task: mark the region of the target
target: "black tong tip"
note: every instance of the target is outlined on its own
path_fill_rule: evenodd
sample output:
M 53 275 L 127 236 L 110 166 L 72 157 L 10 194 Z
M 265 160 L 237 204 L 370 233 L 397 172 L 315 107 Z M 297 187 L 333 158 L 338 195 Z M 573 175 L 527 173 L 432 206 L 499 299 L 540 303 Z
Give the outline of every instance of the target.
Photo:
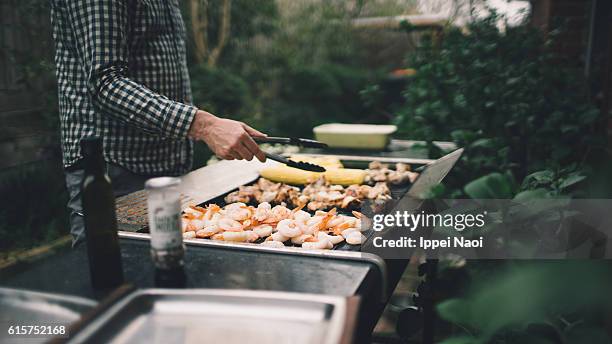
M 319 148 L 327 148 L 326 144 L 314 140 L 297 138 L 279 137 L 252 137 L 258 143 L 273 143 L 291 145 L 302 147 Z M 325 172 L 326 170 L 324 167 L 310 163 L 290 160 L 277 154 L 267 153 L 266 151 L 266 156 L 271 159 L 279 162 L 284 163 L 288 166 L 304 170 L 315 172 Z
M 311 163 L 294 161 L 290 159 L 287 159 L 287 166 L 288 166 L 304 170 L 315 172 L 325 172 L 326 170 L 324 167 L 314 164 Z

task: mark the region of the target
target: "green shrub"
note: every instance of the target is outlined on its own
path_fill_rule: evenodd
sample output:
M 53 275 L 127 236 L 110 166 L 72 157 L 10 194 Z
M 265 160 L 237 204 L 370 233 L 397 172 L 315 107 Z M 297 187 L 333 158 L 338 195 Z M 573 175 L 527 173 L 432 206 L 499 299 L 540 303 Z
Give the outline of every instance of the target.
M 609 175 L 610 168 L 599 168 L 595 157 L 601 159 L 605 142 L 603 119 L 590 101 L 581 72 L 568 68 L 561 57 L 550 51 L 551 41 L 546 41 L 539 31 L 527 25 L 511 27 L 502 33 L 496 25 L 500 16 L 494 14 L 469 24 L 465 30 L 448 28 L 439 43 L 427 36 L 420 47 L 409 59 L 409 66 L 418 70 L 404 93 L 406 103 L 396 119 L 402 133 L 408 137 L 427 141 L 432 157 L 441 154 L 430 142 L 434 140 L 451 140 L 466 149 L 461 160 L 445 180 L 445 189 L 436 189 L 432 197 L 452 196 L 479 199 L 513 199 L 522 201 L 552 197 L 564 199 L 570 196 L 594 196 L 593 189 L 610 190 Z M 437 305 L 438 316 L 454 325 L 459 335 L 448 339 L 442 343 L 488 343 L 609 342 L 609 338 L 602 329 L 601 317 L 593 316 L 610 305 L 606 292 L 610 285 L 609 264 L 592 264 L 584 262 L 532 263 L 470 261 L 468 267 L 472 273 L 483 265 L 491 265 L 493 270 L 483 271 L 472 278 L 472 284 L 464 297 L 447 300 Z M 505 230 L 511 228 L 524 234 L 546 220 L 541 209 L 529 208 L 526 213 L 503 219 L 507 227 L 492 225 L 487 230 Z M 532 246 L 540 239 L 533 235 L 525 237 Z M 609 181 L 601 183 L 606 172 Z M 490 239 L 495 233 L 488 231 Z
M 208 67 L 204 65 L 195 65 L 191 71 L 191 81 L 194 103 L 199 107 L 214 114 L 226 117 L 235 118 L 239 118 L 243 117 L 250 99 L 249 88 L 245 81 L 239 76 L 225 69 Z
M 406 104 L 396 119 L 402 133 L 410 138 L 427 140 L 450 140 L 467 149 L 464 156 L 449 180 L 448 193 L 459 197 L 463 185 L 479 176 L 498 171 L 511 171 L 518 180 L 535 171 L 546 169 L 556 172 L 571 165 L 575 170 L 582 169 L 589 153 L 604 146 L 605 136 L 598 123 L 601 119 L 598 111 L 590 102 L 580 72 L 566 67 L 561 57 L 549 51 L 550 42 L 544 40 L 540 32 L 528 25 L 507 28 L 506 32 L 501 32 L 496 25 L 500 16 L 493 14 L 469 24 L 465 32 L 457 28 L 448 28 L 439 46 L 429 37 L 423 40 L 421 47 L 409 58 L 410 66 L 418 70 L 405 91 Z
M 241 27 L 232 28 L 231 40 L 219 62 L 218 68 L 212 69 L 208 67 L 191 65 L 192 87 L 196 104 L 216 114 L 245 121 L 268 133 L 276 135 L 312 136 L 312 126 L 331 121 L 357 121 L 368 112 L 361 104 L 359 93 L 368 84 L 369 72 L 360 62 L 351 34 L 348 14 L 335 4 L 299 5 L 284 17 L 279 16 L 278 10 L 267 0 L 257 0 L 265 7 L 254 9 L 252 5 L 240 2 L 232 7 L 232 22 Z M 206 148 L 199 147 L 197 155 L 206 155 Z M 234 18 L 246 17 L 245 22 L 235 22 Z M 251 19 L 249 9 L 256 10 Z M 209 37 L 215 37 L 214 32 L 209 32 Z
M 489 262 L 470 269 L 472 283 L 465 297 L 449 299 L 437 305 L 437 311 L 442 319 L 459 325 L 461 334 L 440 342 L 444 344 L 516 343 L 609 343 L 611 339 L 603 323 L 604 314 L 612 304 L 608 291 L 612 284 L 610 277 L 610 265 L 603 261 L 549 261 L 536 263 L 530 262 Z
M 284 21 L 280 24 L 279 29 L 271 45 L 274 54 L 286 57 L 290 67 L 307 66 L 318 66 L 328 64 L 341 64 L 353 66 L 361 65 L 361 57 L 352 32 L 350 20 L 352 19 L 345 7 L 334 2 L 324 1 L 315 3 L 303 2 L 287 15 Z
M 263 104 L 263 116 L 267 127 L 279 134 L 286 135 L 308 137 L 312 136 L 312 128 L 317 125 L 330 122 L 361 122 L 368 114 L 369 110 L 360 100 L 359 92 L 369 83 L 370 76 L 363 69 L 333 64 L 329 64 L 313 67 L 297 67 L 289 69 L 279 81 L 279 93 L 277 97 L 266 99 Z

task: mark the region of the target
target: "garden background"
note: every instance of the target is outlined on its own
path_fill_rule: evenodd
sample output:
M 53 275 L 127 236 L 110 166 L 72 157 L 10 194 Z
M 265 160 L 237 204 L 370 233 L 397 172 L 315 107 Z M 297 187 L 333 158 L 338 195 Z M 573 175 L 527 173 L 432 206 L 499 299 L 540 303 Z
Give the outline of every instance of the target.
M 450 1 L 382 0 L 327 1 L 255 0 L 181 1 L 189 38 L 189 65 L 195 104 L 218 115 L 244 121 L 272 135 L 311 137 L 313 126 L 330 122 L 367 123 L 393 123 L 399 126 L 398 138 L 424 140 L 423 148 L 432 159 L 443 154 L 431 141 L 453 141 L 467 151 L 444 184 L 430 191 L 429 197 L 470 198 L 610 198 L 612 167 L 609 146 L 612 14 L 610 1 L 515 1 L 532 9 L 518 22 L 487 7 L 496 0 Z M 48 1 L 36 0 L 3 0 L 0 4 L 2 48 L 0 74 L 1 133 L 0 202 L 0 262 L 42 244 L 65 239 L 68 232 L 66 201 L 59 147 L 58 115 Z M 448 297 L 472 295 L 470 301 L 456 299 L 440 305 L 440 314 L 467 332 L 447 343 L 486 342 L 494 338 L 500 342 L 528 342 L 523 331 L 531 323 L 541 324 L 530 330 L 545 344 L 557 335 L 564 342 L 607 342 L 599 317 L 590 317 L 606 292 L 600 288 L 609 272 L 607 265 L 545 264 L 530 266 L 475 264 L 476 268 L 458 273 L 450 263 L 451 276 L 464 273 L 480 283 L 448 291 Z M 444 9 L 444 25 L 423 28 L 406 21 L 394 28 L 356 28 L 355 19 L 416 14 Z M 574 312 L 586 307 L 577 324 L 561 316 L 562 311 L 542 312 L 552 303 Z M 508 309 L 520 303 L 525 294 L 534 301 L 503 317 L 488 305 L 493 301 Z M 205 145 L 197 145 L 195 168 L 203 166 L 211 155 Z M 576 287 L 584 291 L 579 303 L 563 303 Z M 398 84 L 389 81 L 407 67 L 416 70 Z M 555 286 L 542 294 L 542 285 Z

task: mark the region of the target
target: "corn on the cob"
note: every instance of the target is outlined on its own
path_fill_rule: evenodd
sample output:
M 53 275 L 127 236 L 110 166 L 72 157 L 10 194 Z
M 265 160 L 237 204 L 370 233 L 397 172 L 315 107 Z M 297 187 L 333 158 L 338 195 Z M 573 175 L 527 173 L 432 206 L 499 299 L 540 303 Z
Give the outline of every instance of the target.
M 322 173 L 312 172 L 289 167 L 285 165 L 277 165 L 279 166 L 269 167 L 264 169 L 260 171 L 260 176 L 275 182 L 280 182 L 288 184 L 297 185 L 302 185 L 307 184 L 317 179 Z
M 343 168 L 333 169 L 334 168 L 326 170 L 324 173 L 325 179 L 332 184 L 336 184 L 346 186 L 354 184 L 363 184 L 366 176 L 366 171 L 359 169 L 347 169 Z
M 296 155 L 289 158 L 294 161 L 305 162 L 321 166 L 327 169 L 338 168 L 343 168 L 341 161 L 337 158 L 333 156 L 326 157 L 322 156 L 320 157 L 316 157 L 304 155 Z
M 364 170 L 355 169 L 329 168 L 325 172 L 321 173 L 306 171 L 286 166 L 285 164 L 267 168 L 260 171 L 261 177 L 268 179 L 272 181 L 295 185 L 304 185 L 312 182 L 316 180 L 322 175 L 332 184 L 342 185 L 346 186 L 354 184 L 363 184 L 366 174 Z

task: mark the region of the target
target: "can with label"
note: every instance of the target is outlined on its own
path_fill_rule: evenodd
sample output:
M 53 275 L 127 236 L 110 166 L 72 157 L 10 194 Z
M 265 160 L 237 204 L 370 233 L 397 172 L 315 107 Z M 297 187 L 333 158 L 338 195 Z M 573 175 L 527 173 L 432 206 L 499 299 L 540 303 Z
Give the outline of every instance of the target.
M 148 196 L 147 202 L 148 208 L 149 229 L 151 238 L 151 255 L 157 269 L 168 270 L 180 268 L 184 265 L 183 261 L 185 248 L 183 242 L 181 226 L 181 214 L 180 193 L 178 189 L 181 182 L 180 178 L 174 177 L 160 177 L 147 180 L 145 186 Z

